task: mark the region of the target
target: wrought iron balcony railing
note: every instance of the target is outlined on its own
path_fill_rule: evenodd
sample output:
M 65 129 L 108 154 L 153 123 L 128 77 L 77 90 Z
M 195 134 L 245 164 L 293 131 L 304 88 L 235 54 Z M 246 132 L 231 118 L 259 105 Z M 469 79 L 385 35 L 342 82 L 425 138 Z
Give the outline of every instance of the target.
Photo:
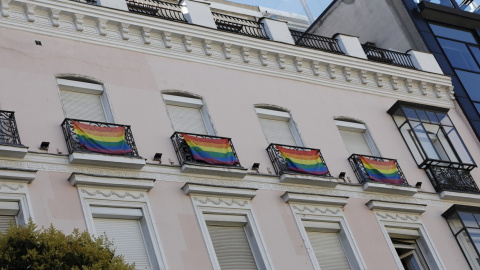
M 130 126 L 126 125 L 113 124 L 100 122 L 87 121 L 67 118 L 61 124 L 67 145 L 69 154 L 76 152 L 95 153 L 95 151 L 90 150 L 81 144 L 73 125 L 73 121 L 97 127 L 124 127 L 125 131 L 125 141 L 128 145 L 132 151 L 122 155 L 124 156 L 139 157 L 138 151 L 136 147 L 132 132 Z
M 10 111 L 0 111 L 0 144 L 21 145 L 22 145 L 20 139 L 14 115 L 14 112 Z
M 296 45 L 301 46 L 307 47 L 324 51 L 336 53 L 340 54 L 344 54 L 339 45 L 337 40 L 335 39 L 297 31 L 293 30 L 290 30 L 292 36 Z
M 212 12 L 214 19 L 218 29 L 227 31 L 241 34 L 257 38 L 268 39 L 263 30 L 263 24 L 258 22 L 235 17 L 223 14 Z
M 179 161 L 179 165 L 190 164 L 209 165 L 218 166 L 222 166 L 242 168 L 240 164 L 239 160 L 232 142 L 230 138 L 199 134 L 187 133 L 175 132 L 171 137 L 175 152 Z M 190 147 L 187 143 L 183 135 L 183 134 L 188 135 L 195 138 L 204 139 L 214 139 L 212 140 L 219 139 L 228 140 L 228 143 L 231 149 L 232 159 L 237 161 L 231 164 L 223 164 L 217 163 L 215 164 L 209 163 L 194 156 Z
M 395 163 L 398 174 L 398 177 L 396 181 L 400 182 L 399 186 L 400 185 L 405 186 L 409 186 L 409 185 L 397 161 L 398 160 L 379 157 L 362 155 L 352 154 L 348 159 L 353 170 L 359 182 L 363 184 L 367 182 L 380 182 L 375 180 L 375 176 L 370 173 L 365 167 L 360 157 L 365 157 L 371 160 L 385 162 L 390 162 L 394 161 Z M 400 181 L 397 181 L 399 177 Z
M 317 176 L 326 176 L 330 177 L 331 175 L 327 168 L 328 168 L 322 155 L 319 149 L 301 147 L 277 144 L 272 143 L 266 149 L 272 163 L 275 171 L 277 175 L 282 175 L 286 173 L 293 174 L 306 174 L 308 173 L 303 173 L 289 169 L 287 162 L 282 154 L 278 148 L 279 146 L 290 150 L 309 152 L 313 151 L 317 151 L 321 161 L 322 161 L 324 168 L 325 166 L 326 173 Z
M 411 59 L 409 54 L 397 52 L 376 47 L 374 45 L 366 43 L 362 45 L 364 51 L 368 59 L 373 61 L 385 63 L 408 68 L 416 69 Z
M 176 21 L 187 22 L 183 14 L 180 5 L 162 1 L 156 0 L 126 0 L 127 5 L 130 12 L 133 12 L 153 16 L 159 17 L 165 19 Z
M 470 170 L 468 169 L 449 167 L 438 166 L 428 165 L 425 169 L 428 176 L 433 186 L 437 192 L 448 191 L 461 192 L 476 193 L 480 193 L 480 191 L 478 187 L 470 173 Z

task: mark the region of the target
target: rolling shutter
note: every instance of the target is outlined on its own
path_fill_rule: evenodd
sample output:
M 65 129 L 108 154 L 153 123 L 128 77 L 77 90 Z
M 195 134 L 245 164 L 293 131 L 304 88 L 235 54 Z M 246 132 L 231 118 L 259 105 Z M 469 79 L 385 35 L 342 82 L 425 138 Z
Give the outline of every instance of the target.
M 321 269 L 324 270 L 350 270 L 351 268 L 348 262 L 347 258 L 343 249 L 337 232 L 329 232 L 307 231 L 307 234 Z
M 240 226 L 225 226 L 207 225 L 208 230 L 213 244 L 218 261 L 222 270 L 232 270 L 236 269 L 249 270 L 256 270 L 257 268 L 246 234 L 244 228 Z
M 349 153 L 351 154 L 372 155 L 372 153 L 368 144 L 366 140 L 363 132 L 351 131 L 340 129 L 340 133 Z
M 261 125 L 269 143 L 273 143 L 289 145 L 295 146 L 297 145 L 294 138 L 289 125 L 288 121 L 280 120 L 276 120 L 264 118 L 259 118 Z
M 61 98 L 64 110 L 67 118 L 103 122 L 107 122 L 101 98 L 101 95 L 72 91 L 64 90 L 60 90 Z
M 120 254 L 124 256 L 125 261 L 128 263 L 135 263 L 135 269 L 151 269 L 143 237 L 141 226 L 139 220 L 120 219 L 102 218 L 94 218 L 94 221 L 97 235 L 101 235 L 105 232 L 109 240 L 113 242 L 113 244 L 116 249 L 116 254 Z
M 171 105 L 167 105 L 167 109 L 175 131 L 182 132 L 201 134 L 208 134 L 205 125 L 200 109 L 196 108 L 187 107 Z
M 0 233 L 4 233 L 9 228 L 11 223 L 15 224 L 16 226 L 16 221 L 15 216 L 11 215 L 0 215 Z

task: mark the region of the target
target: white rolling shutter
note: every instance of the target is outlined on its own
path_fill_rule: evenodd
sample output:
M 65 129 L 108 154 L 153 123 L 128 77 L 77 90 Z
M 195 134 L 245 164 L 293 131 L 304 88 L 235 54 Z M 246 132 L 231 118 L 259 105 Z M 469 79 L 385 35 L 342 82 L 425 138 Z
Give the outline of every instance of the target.
M 15 216 L 11 215 L 0 215 L 0 233 L 4 233 L 9 228 L 12 223 L 16 225 L 16 220 Z
M 333 232 L 329 233 L 325 232 L 307 231 L 307 234 L 311 245 L 314 251 L 319 264 L 322 270 L 350 270 L 351 268 L 349 264 L 346 256 L 341 244 L 338 233 Z
M 62 102 L 67 118 L 103 122 L 107 122 L 104 109 L 101 98 L 101 95 L 97 94 L 93 94 L 74 91 L 60 90 Z
M 109 240 L 113 242 L 113 244 L 116 249 L 116 254 L 120 254 L 124 256 L 125 261 L 128 263 L 135 263 L 135 269 L 151 269 L 142 232 L 141 226 L 139 220 L 118 219 L 102 218 L 94 218 L 95 228 L 98 236 L 105 232 Z
M 202 114 L 199 108 L 183 107 L 184 106 L 167 105 L 167 109 L 175 131 L 182 132 L 201 134 L 208 134 L 207 132 Z
M 236 270 L 240 269 L 245 270 L 256 270 L 257 268 L 254 257 L 245 232 L 244 227 L 238 226 L 222 226 L 208 225 L 207 227 L 213 244 L 218 261 L 222 270 Z
M 364 132 L 351 131 L 339 129 L 340 133 L 349 153 L 351 154 L 372 155 L 372 153 L 368 144 L 365 138 Z
M 289 145 L 296 146 L 297 144 L 290 129 L 288 121 L 280 120 L 276 120 L 264 118 L 259 118 L 261 125 L 269 143 L 273 143 Z

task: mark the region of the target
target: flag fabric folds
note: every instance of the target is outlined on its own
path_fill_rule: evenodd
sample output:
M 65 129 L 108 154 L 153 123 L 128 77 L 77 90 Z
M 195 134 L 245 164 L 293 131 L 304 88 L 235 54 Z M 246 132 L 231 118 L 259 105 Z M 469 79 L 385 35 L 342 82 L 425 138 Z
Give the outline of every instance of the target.
M 239 161 L 234 154 L 231 147 L 228 139 L 216 138 L 203 138 L 195 136 L 182 133 L 184 139 L 188 145 L 192 153 L 194 160 L 201 161 L 205 162 L 209 164 L 220 165 L 232 165 L 239 164 Z
M 282 155 L 286 162 L 287 168 L 289 171 L 293 171 L 301 173 L 316 175 L 324 175 L 328 173 L 328 169 L 321 159 L 318 150 L 299 150 L 291 149 L 276 145 L 277 148 Z
M 380 161 L 361 156 L 360 157 L 361 161 L 365 169 L 368 174 L 370 179 L 379 182 L 391 184 L 395 184 L 400 185 L 405 181 L 400 176 L 395 162 L 394 160 L 388 161 Z
M 72 121 L 73 127 L 78 139 L 81 146 L 91 151 L 105 154 L 122 155 L 130 153 L 133 151 L 126 141 L 125 138 L 125 127 L 103 127 Z

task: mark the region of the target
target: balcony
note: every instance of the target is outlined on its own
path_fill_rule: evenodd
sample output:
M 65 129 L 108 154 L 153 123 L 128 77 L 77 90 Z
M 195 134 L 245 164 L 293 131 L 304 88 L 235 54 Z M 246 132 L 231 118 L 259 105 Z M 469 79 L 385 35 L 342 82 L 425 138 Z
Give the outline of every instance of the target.
M 480 194 L 480 191 L 478 187 L 470 173 L 472 168 L 450 167 L 437 166 L 429 165 L 425 169 L 430 180 L 436 191 L 440 193 L 447 192 L 460 192 Z
M 321 153 L 319 149 L 301 147 L 275 144 L 270 144 L 266 149 L 276 173 L 280 178 L 280 182 L 315 185 L 327 187 L 335 187 L 338 183 L 338 181 L 332 177 Z
M 20 139 L 15 119 L 14 112 L 10 111 L 0 111 L 0 155 L 10 157 L 17 157 L 21 158 L 25 156 L 28 148 L 22 145 Z
M 378 48 L 374 44 L 370 43 L 366 43 L 362 45 L 362 46 L 365 53 L 368 59 L 373 61 L 380 62 L 393 65 L 409 68 L 416 69 L 411 59 L 409 54 Z
M 353 154 L 348 159 L 348 160 L 359 182 L 362 184 L 365 191 L 375 192 L 379 192 L 402 195 L 413 195 L 417 193 L 417 189 L 409 185 L 397 161 L 398 160 L 379 157 Z
M 230 138 L 188 133 L 175 132 L 171 137 L 175 152 L 177 156 L 182 172 L 187 173 L 202 174 L 231 177 L 243 179 L 247 173 L 247 169 L 241 166 L 233 144 Z
M 69 161 L 73 164 L 82 164 L 134 168 L 141 168 L 146 164 L 144 159 L 138 153 L 130 126 L 72 119 L 65 119 L 61 125 L 63 130 L 69 154 Z
M 269 39 L 265 34 L 263 28 L 263 24 L 255 21 L 240 18 L 222 14 L 218 13 L 212 12 L 217 29 L 240 34 L 252 37 L 260 38 L 265 39 Z
M 182 12 L 180 5 L 156 0 L 126 0 L 127 6 L 130 12 L 153 16 L 158 17 L 164 19 L 183 22 L 187 22 Z
M 293 30 L 289 30 L 297 46 L 301 46 L 315 49 L 334 53 L 343 54 L 345 53 L 341 50 L 337 40 L 332 38 L 329 38 L 312 34 L 302 32 Z

